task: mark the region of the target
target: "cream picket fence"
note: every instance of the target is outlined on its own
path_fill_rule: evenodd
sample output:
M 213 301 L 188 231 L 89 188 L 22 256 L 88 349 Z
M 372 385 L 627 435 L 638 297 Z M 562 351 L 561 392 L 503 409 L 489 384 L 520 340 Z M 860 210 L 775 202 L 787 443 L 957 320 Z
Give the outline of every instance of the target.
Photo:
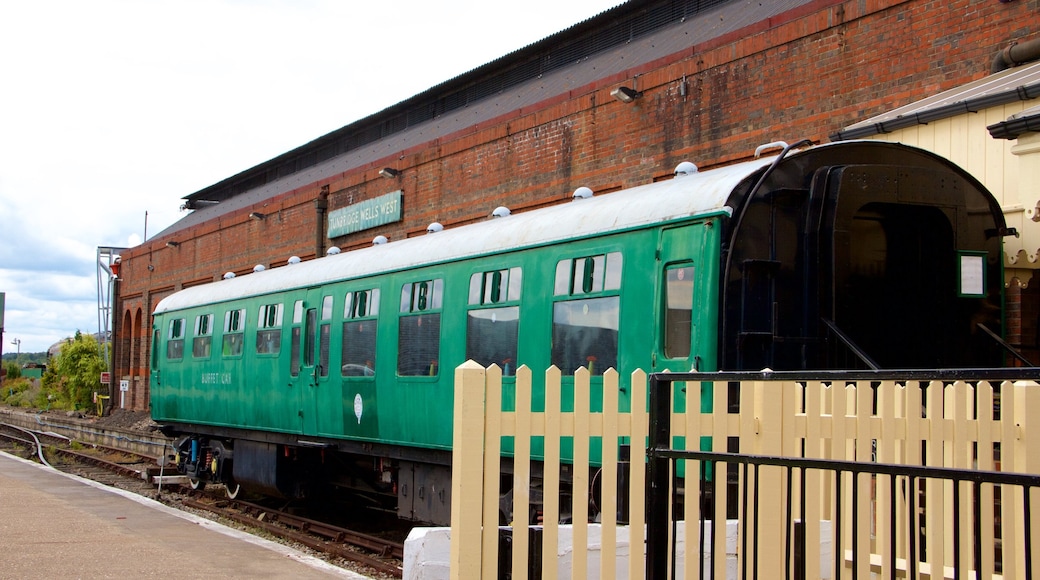
M 813 578 L 915 577 L 924 579 L 961 577 L 1016 578 L 1040 575 L 1040 549 L 1040 487 L 1040 475 L 1028 485 L 983 484 L 976 497 L 970 485 L 933 478 L 908 479 L 902 475 L 837 473 L 833 471 L 765 466 L 737 472 L 734 485 L 715 485 L 707 526 L 702 520 L 700 501 L 686 501 L 675 528 L 676 576 L 696 578 L 699 566 L 719 578 L 786 576 L 785 570 Z M 646 527 L 617 525 L 617 504 L 627 499 L 629 522 L 646 522 L 646 470 L 630 469 L 627 498 L 620 498 L 614 486 L 602 485 L 599 522 L 587 524 L 591 474 L 596 470 L 598 481 L 617 481 L 619 442 L 649 440 L 649 413 L 639 404 L 629 413 L 617 413 L 619 392 L 628 393 L 632 401 L 648 400 L 647 373 L 636 371 L 621 385 L 617 372 L 608 369 L 599 385 L 584 368 L 574 373 L 574 409 L 589 409 L 592 387 L 602 388 L 603 412 L 561 413 L 561 373 L 553 366 L 545 372 L 545 412 L 531 412 L 532 374 L 526 366 L 515 371 L 515 411 L 502 411 L 502 375 L 497 366 L 485 368 L 471 361 L 456 368 L 450 571 L 452 579 L 499 577 L 501 441 L 513 437 L 513 514 L 531 514 L 532 437 L 544 438 L 542 493 L 541 564 L 528 562 L 531 528 L 523 517 L 507 526 L 513 540 L 509 568 L 513 578 L 525 578 L 532 569 L 544 580 L 561 576 L 557 555 L 571 552 L 570 567 L 561 574 L 574 578 L 642 578 L 647 574 Z M 989 472 L 1040 474 L 1040 386 L 1032 382 L 912 380 L 815 381 L 757 380 L 739 383 L 739 413 L 728 412 L 729 381 L 678 383 L 691 401 L 699 401 L 702 385 L 712 386 L 713 413 L 670 412 L 672 442 L 710 440 L 713 451 L 724 455 L 729 440 L 738 440 L 740 455 L 776 458 L 809 458 L 883 465 L 936 466 L 977 472 L 982 481 Z M 560 540 L 560 439 L 573 438 L 573 505 L 569 540 Z M 804 559 L 791 559 L 793 521 L 803 516 Z M 710 521 L 726 521 L 727 504 L 738 506 L 724 533 L 710 533 Z M 701 481 L 681 477 L 686 498 L 701 496 Z M 631 445 L 631 466 L 647 463 L 647 445 Z M 602 463 L 590 470 L 591 444 L 601 445 Z M 701 465 L 687 458 L 686 473 L 700 473 Z M 652 577 L 671 577 L 671 570 L 650 570 Z M 725 473 L 727 463 L 716 463 L 715 474 Z

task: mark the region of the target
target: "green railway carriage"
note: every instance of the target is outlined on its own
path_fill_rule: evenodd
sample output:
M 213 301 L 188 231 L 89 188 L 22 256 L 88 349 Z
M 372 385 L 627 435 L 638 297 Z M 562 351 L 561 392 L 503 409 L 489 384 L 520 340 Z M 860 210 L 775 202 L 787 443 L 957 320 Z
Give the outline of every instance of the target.
M 607 368 L 630 371 L 844 368 L 863 367 L 916 368 L 1000 365 L 1001 349 L 979 326 L 1000 332 L 1002 305 L 1001 236 L 1008 233 L 996 201 L 977 181 L 951 163 L 923 151 L 888 143 L 856 142 L 820 146 L 701 172 L 680 167 L 673 179 L 514 215 L 184 289 L 160 301 L 153 316 L 152 417 L 177 436 L 178 467 L 196 482 L 215 481 L 285 496 L 305 495 L 326 484 L 352 490 L 408 519 L 445 524 L 450 516 L 449 498 L 429 490 L 449 490 L 454 367 L 468 359 L 501 366 L 507 383 L 519 364 L 540 371 L 554 364 L 571 377 L 578 367 L 589 368 L 595 380 Z

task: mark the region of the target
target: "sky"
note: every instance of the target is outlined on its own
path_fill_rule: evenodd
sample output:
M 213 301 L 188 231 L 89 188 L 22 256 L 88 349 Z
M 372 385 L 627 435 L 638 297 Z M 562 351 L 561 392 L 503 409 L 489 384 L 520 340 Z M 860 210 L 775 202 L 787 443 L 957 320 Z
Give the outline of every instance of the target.
M 6 293 L 2 352 L 40 352 L 78 331 L 90 333 L 99 331 L 97 247 L 134 247 L 183 217 L 182 198 L 620 4 L 621 0 L 528 0 L 520 4 L 460 0 L 363 2 L 355 0 L 0 0 L 0 292 Z

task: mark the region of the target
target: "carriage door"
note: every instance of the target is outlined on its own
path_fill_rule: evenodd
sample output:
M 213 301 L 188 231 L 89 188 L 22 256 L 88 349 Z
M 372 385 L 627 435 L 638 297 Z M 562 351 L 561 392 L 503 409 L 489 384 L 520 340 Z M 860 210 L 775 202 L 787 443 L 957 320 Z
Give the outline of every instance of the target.
M 653 372 L 669 371 L 676 372 L 716 370 L 715 351 L 710 340 L 698 340 L 698 334 L 706 331 L 715 332 L 705 319 L 705 312 L 717 308 L 714 296 L 717 282 L 712 283 L 708 268 L 718 260 L 705 255 L 704 247 L 711 247 L 707 240 L 718 235 L 719 229 L 712 219 L 706 222 L 663 230 L 657 255 L 656 266 L 657 288 L 655 338 L 652 365 Z M 706 412 L 711 410 L 712 395 L 710 387 L 702 392 L 700 410 Z M 702 438 L 701 449 L 710 449 L 710 440 Z
M 664 371 L 683 372 L 702 368 L 695 343 L 696 327 L 694 313 L 697 266 L 692 258 L 699 243 L 697 232 L 702 226 L 696 225 L 663 230 L 656 263 L 658 283 L 658 315 L 660 323 L 656 325 L 656 348 L 652 355 L 652 368 L 654 372 Z
M 985 246 L 972 246 L 971 231 L 982 232 L 985 226 L 969 223 L 972 214 L 963 206 L 966 195 L 957 188 L 956 175 L 923 169 L 851 166 L 831 169 L 826 177 L 828 188 L 824 224 L 831 224 L 832 231 L 823 237 L 833 268 L 830 311 L 833 323 L 864 355 L 881 368 L 940 368 L 948 366 L 970 366 L 981 351 L 967 347 L 973 308 L 982 299 L 958 297 L 957 248 L 985 250 Z M 849 360 L 840 358 L 838 348 L 831 365 L 851 367 L 860 360 L 847 354 Z M 979 220 L 992 218 L 984 211 L 974 211 Z M 853 348 L 835 340 L 836 345 L 851 353 Z
M 328 387 L 329 365 L 329 348 L 332 306 L 332 296 L 322 297 L 320 290 L 311 290 L 305 300 L 299 300 L 294 303 L 293 323 L 291 333 L 291 384 L 297 392 L 296 399 L 301 432 L 306 435 L 316 435 L 330 421 L 329 414 L 338 411 L 338 398 L 331 400 L 333 396 Z

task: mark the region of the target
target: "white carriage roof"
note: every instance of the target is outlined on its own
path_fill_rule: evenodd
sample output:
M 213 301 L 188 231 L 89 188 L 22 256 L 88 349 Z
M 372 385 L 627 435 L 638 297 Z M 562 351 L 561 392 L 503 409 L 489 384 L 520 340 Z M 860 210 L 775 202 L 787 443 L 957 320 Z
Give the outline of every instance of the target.
M 541 209 L 506 216 L 425 235 L 328 256 L 298 264 L 284 266 L 182 290 L 163 299 L 156 305 L 155 314 L 214 303 L 358 278 L 421 266 L 486 255 L 491 255 L 563 241 L 636 228 L 655 223 L 731 211 L 725 204 L 734 188 L 745 178 L 772 161 L 770 157 L 719 168 Z

